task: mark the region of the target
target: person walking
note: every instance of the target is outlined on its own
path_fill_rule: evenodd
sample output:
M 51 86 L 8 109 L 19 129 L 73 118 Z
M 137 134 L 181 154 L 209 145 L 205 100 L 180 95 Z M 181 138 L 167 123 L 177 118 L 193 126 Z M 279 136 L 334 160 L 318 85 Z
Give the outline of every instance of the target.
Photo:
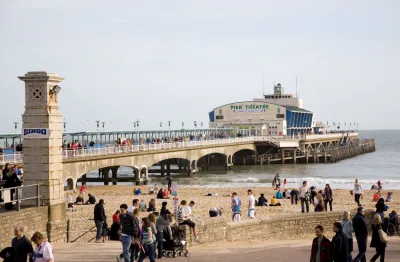
M 305 211 L 304 204 L 306 207 L 307 214 L 309 211 L 309 205 L 307 197 L 308 188 L 307 185 L 307 181 L 304 181 L 302 186 L 301 186 L 299 190 L 300 194 L 301 208 L 302 213 L 306 212 Z
M 312 244 L 310 262 L 331 262 L 331 243 L 324 235 L 324 231 L 323 226 L 319 225 L 315 227 L 315 230 L 316 238 L 314 238 Z
M 33 249 L 31 241 L 24 235 L 24 227 L 20 225 L 16 225 L 14 228 L 14 232 L 15 238 L 13 238 L 11 247 L 12 251 L 12 254 L 6 254 L 6 257 L 11 257 L 13 262 L 26 262 L 29 255 L 29 257 L 31 257 L 33 253 Z
M 382 221 L 380 214 L 375 214 L 372 225 L 372 237 L 370 247 L 375 247 L 376 250 L 376 254 L 372 257 L 370 261 L 373 262 L 377 260 L 379 256 L 380 258 L 380 262 L 384 262 L 385 256 L 385 250 L 387 245 L 381 241 L 379 234 L 379 230 L 385 230 L 383 226 Z
M 350 219 L 350 213 L 349 211 L 345 211 L 343 215 L 343 219 L 341 222 L 343 229 L 343 233 L 345 233 L 347 237 L 348 241 L 348 262 L 352 262 L 353 240 L 352 235 L 354 231 L 353 227 L 352 222 Z
M 329 202 L 330 211 L 332 211 L 332 206 L 333 196 L 332 189 L 331 189 L 329 184 L 326 184 L 324 191 L 324 201 L 325 211 L 327 211 L 328 205 Z
M 103 224 L 105 223 L 106 219 L 104 207 L 104 200 L 102 199 L 100 199 L 98 204 L 95 205 L 94 210 L 94 216 L 95 224 L 97 229 L 96 236 L 96 243 L 100 243 L 102 242 L 102 238 Z
M 240 221 L 240 217 L 241 211 L 240 212 L 241 205 L 241 201 L 239 197 L 238 197 L 236 192 L 233 192 L 232 195 L 232 200 L 231 204 L 232 212 L 232 220 L 233 222 Z
M 357 210 L 357 213 L 352 222 L 357 242 L 359 252 L 355 259 L 354 258 L 354 262 L 366 262 L 366 252 L 368 235 L 368 231 L 365 216 L 365 211 L 363 207 L 359 207 Z
M 332 239 L 331 243 L 332 257 L 332 261 L 337 262 L 347 262 L 348 260 L 348 240 L 346 235 L 342 230 L 342 224 L 339 222 L 335 222 L 333 225 L 333 230 L 336 234 L 335 235 Z
M 249 218 L 254 219 L 255 217 L 255 198 L 253 194 L 252 195 L 252 190 L 249 189 L 248 192 L 248 217 L 251 217 Z
M 35 232 L 31 238 L 31 241 L 36 244 L 32 257 L 33 262 L 54 262 L 53 249 L 51 245 L 40 232 Z
M 363 194 L 363 190 L 361 185 L 358 181 L 358 179 L 355 179 L 354 188 L 353 193 L 354 191 L 355 201 L 359 207 L 361 206 L 360 201 L 360 199 Z
M 143 262 L 143 260 L 147 257 L 149 257 L 150 262 L 155 262 L 155 256 L 154 258 L 155 250 L 155 242 L 153 239 L 153 233 L 151 227 L 151 223 L 147 216 L 142 218 L 142 223 L 141 244 L 140 254 L 139 257 L 138 262 Z
M 163 231 L 167 228 L 169 232 L 170 239 L 173 240 L 171 228 L 170 227 L 170 223 L 172 222 L 173 216 L 172 214 L 162 213 L 156 220 L 156 228 L 157 232 L 156 236 L 157 242 L 157 248 L 158 252 L 157 257 L 158 259 L 162 259 L 163 255 L 163 242 L 164 236 Z
M 122 247 L 123 253 L 117 259 L 123 258 L 125 262 L 130 262 L 135 260 L 135 251 L 129 250 L 135 245 L 131 245 L 134 241 L 139 239 L 139 229 L 138 231 L 139 226 L 136 221 L 133 214 L 127 212 L 128 206 L 125 204 L 120 204 L 120 213 L 119 218 L 121 226 L 121 237 Z

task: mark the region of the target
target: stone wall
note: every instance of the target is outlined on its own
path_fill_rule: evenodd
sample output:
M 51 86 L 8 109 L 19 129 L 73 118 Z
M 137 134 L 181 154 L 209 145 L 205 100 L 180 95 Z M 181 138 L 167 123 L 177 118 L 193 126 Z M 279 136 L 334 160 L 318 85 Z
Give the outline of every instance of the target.
M 199 244 L 204 243 L 210 243 L 224 241 L 233 241 L 270 240 L 268 239 L 281 240 L 310 239 L 315 238 L 314 231 L 315 226 L 322 225 L 326 232 L 326 236 L 330 238 L 334 235 L 332 229 L 333 223 L 342 219 L 343 212 L 336 212 L 312 213 L 290 215 L 282 215 L 271 217 L 259 218 L 251 220 L 245 220 L 238 222 L 228 222 L 222 218 L 209 218 L 203 221 L 197 222 L 200 240 Z M 374 213 L 373 211 L 366 211 L 366 217 L 369 230 Z M 192 244 L 193 236 L 188 227 L 187 230 L 188 242 Z
M 35 207 L 23 209 L 19 211 L 14 211 L 10 212 L 0 213 L 0 250 L 11 245 L 11 241 L 14 236 L 13 229 L 16 224 L 22 224 L 25 228 L 25 232 L 26 236 L 30 239 L 34 232 L 38 231 L 46 235 L 47 235 L 48 211 L 47 205 L 42 207 Z
M 314 231 L 315 226 L 321 225 L 325 228 L 326 236 L 330 238 L 334 235 L 332 229 L 333 223 L 342 219 L 343 211 L 337 212 L 329 212 L 298 214 L 279 215 L 271 217 L 259 218 L 251 220 L 245 220 L 235 223 L 228 221 L 221 217 L 209 218 L 199 221 L 195 221 L 198 229 L 198 233 L 200 240 L 198 243 L 193 242 L 194 237 L 189 227 L 187 227 L 186 231 L 188 243 L 193 244 L 203 244 L 215 243 L 225 241 L 231 242 L 247 240 L 245 241 L 270 240 L 268 239 L 281 240 L 310 239 L 315 238 Z M 69 232 L 68 239 L 69 242 L 91 242 L 95 240 L 96 230 L 93 219 L 81 219 L 82 215 L 77 212 L 72 212 L 68 214 L 67 232 Z M 369 228 L 371 224 L 374 213 L 373 211 L 366 211 L 366 217 Z M 94 206 L 83 206 L 79 208 L 92 212 Z M 109 219 L 112 215 L 111 212 L 106 212 Z M 85 217 L 92 217 L 86 213 Z M 352 210 L 352 215 L 356 212 Z

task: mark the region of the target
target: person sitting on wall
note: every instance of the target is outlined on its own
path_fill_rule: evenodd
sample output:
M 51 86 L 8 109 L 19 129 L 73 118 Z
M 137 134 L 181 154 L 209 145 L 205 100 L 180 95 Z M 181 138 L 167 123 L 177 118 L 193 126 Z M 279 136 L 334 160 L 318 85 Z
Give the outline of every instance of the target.
M 258 199 L 258 206 L 265 206 L 269 205 L 266 203 L 268 202 L 267 198 L 265 198 L 264 194 L 260 194 L 260 197 Z
M 276 196 L 275 194 L 276 199 L 282 199 L 282 194 L 280 190 L 279 190 L 276 192 Z
M 268 206 L 281 206 L 281 205 L 278 201 L 274 195 L 273 198 L 271 200 L 271 204 Z

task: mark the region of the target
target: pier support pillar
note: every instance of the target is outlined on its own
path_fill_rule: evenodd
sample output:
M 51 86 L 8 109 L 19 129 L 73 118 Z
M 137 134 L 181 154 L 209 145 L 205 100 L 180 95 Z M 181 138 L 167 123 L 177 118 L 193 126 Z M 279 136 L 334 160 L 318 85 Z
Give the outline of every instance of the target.
M 109 172 L 111 168 L 107 167 L 108 168 L 104 168 L 102 169 L 103 173 L 104 181 L 104 185 L 108 185 L 109 183 Z
M 161 168 L 161 177 L 164 177 L 165 175 L 165 166 L 164 162 L 160 162 Z
M 305 156 L 306 164 L 310 163 L 309 162 L 309 152 L 307 151 L 305 152 Z
M 267 159 L 267 164 L 270 165 L 270 156 L 268 154 Z
M 119 166 L 115 167 L 113 167 L 111 168 L 112 174 L 112 185 L 117 185 L 117 173 Z
M 327 163 L 328 163 L 328 160 L 327 153 L 328 152 L 324 151 L 324 162 Z
M 171 174 L 171 165 L 169 161 L 167 159 L 167 176 L 170 176 Z M 181 171 L 182 166 L 180 166 L 179 168 Z
M 281 149 L 281 161 L 283 165 L 285 162 L 285 150 L 283 149 Z
M 293 152 L 293 163 L 297 164 L 296 163 L 297 160 L 296 155 L 296 150 L 298 149 L 294 149 Z

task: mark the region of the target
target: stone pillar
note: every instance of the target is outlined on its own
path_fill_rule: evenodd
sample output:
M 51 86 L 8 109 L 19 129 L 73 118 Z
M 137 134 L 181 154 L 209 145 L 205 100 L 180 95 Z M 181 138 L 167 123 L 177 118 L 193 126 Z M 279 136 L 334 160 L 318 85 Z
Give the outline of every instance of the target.
M 113 185 L 117 185 L 117 173 L 119 166 L 115 167 L 113 167 L 111 168 L 112 174 L 112 183 Z
M 327 153 L 328 152 L 324 151 L 324 159 L 325 163 L 328 163 L 328 158 Z
M 307 165 L 309 162 L 309 153 L 307 150 L 305 153 L 305 158 Z
M 30 72 L 18 78 L 25 82 L 25 110 L 22 116 L 22 126 L 23 130 L 22 134 L 24 150 L 23 158 L 24 168 L 24 186 L 35 184 L 41 184 L 40 189 L 40 195 L 42 195 L 42 204 L 48 206 L 47 236 L 50 242 L 62 242 L 66 241 L 66 210 L 64 194 L 64 184 L 62 164 L 62 133 L 63 127 L 62 120 L 62 116 L 59 110 L 58 95 L 58 83 L 65 79 L 56 74 L 44 72 Z M 25 197 L 36 195 L 36 187 L 28 187 L 23 190 Z M 41 128 L 40 133 L 29 133 Z M 23 204 L 31 204 L 28 202 L 23 202 Z
M 285 163 L 285 159 L 284 156 L 285 158 L 284 152 L 285 154 L 285 150 L 283 149 L 281 149 L 281 161 L 283 165 Z

